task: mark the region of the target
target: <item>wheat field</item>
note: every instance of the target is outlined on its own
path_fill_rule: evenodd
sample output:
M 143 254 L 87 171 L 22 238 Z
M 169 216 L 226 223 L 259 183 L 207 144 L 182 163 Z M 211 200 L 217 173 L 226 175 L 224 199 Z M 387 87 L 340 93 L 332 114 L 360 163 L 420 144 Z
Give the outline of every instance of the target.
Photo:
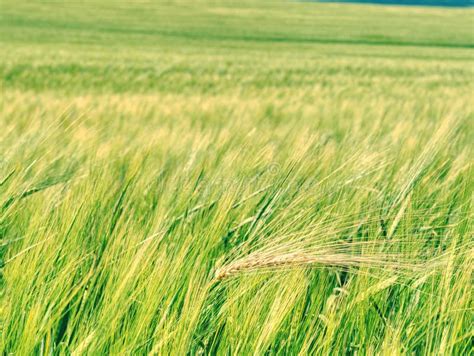
M 473 184 L 474 9 L 305 3 L 292 1 L 84 1 L 58 2 L 3 0 L 0 6 L 0 301 L 0 353 L 7 355 L 199 354 L 380 355 L 414 354 L 465 355 L 472 351 Z

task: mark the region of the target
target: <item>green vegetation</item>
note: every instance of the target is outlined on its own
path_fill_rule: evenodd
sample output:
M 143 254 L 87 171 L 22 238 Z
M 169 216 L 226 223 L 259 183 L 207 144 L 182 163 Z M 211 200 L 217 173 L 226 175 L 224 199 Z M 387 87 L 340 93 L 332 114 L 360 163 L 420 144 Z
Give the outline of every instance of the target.
M 0 86 L 0 257 L 1 261 L 0 326 L 2 354 L 265 354 L 468 354 L 472 346 L 473 168 L 473 10 L 326 4 L 274 1 L 46 2 L 5 0 L 0 4 Z

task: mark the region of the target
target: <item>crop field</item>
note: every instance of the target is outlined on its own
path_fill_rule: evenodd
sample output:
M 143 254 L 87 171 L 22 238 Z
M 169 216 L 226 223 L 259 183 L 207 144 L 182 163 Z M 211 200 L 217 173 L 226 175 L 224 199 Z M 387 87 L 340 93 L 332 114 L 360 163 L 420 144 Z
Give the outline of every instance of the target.
M 193 355 L 197 354 L 382 355 L 466 355 L 472 352 L 473 314 L 474 63 L 474 9 L 315 3 L 292 1 L 45 1 L 1 0 L 0 13 L 0 354 L 5 355 Z

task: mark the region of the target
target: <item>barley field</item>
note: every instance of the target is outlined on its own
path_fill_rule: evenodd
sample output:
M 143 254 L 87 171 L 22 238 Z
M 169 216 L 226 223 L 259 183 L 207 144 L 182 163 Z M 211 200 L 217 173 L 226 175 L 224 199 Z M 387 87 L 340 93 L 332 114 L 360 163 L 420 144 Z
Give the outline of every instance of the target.
M 473 351 L 473 265 L 474 9 L 312 3 L 292 1 L 43 1 L 3 0 L 0 5 L 0 353 L 6 355 L 189 355 L 202 354 L 235 355 L 262 354 L 301 355 L 466 355 Z

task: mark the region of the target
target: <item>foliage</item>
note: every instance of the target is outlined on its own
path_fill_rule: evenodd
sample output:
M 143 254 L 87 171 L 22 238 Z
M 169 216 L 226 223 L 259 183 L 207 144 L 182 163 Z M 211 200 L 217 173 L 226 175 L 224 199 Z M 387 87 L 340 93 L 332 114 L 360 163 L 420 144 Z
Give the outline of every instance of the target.
M 472 10 L 274 2 L 167 1 L 130 3 L 108 1 L 59 3 L 6 1 L 1 8 L 0 187 L 1 349 L 4 354 L 197 354 L 343 354 L 467 354 L 472 346 L 472 221 L 473 53 Z

